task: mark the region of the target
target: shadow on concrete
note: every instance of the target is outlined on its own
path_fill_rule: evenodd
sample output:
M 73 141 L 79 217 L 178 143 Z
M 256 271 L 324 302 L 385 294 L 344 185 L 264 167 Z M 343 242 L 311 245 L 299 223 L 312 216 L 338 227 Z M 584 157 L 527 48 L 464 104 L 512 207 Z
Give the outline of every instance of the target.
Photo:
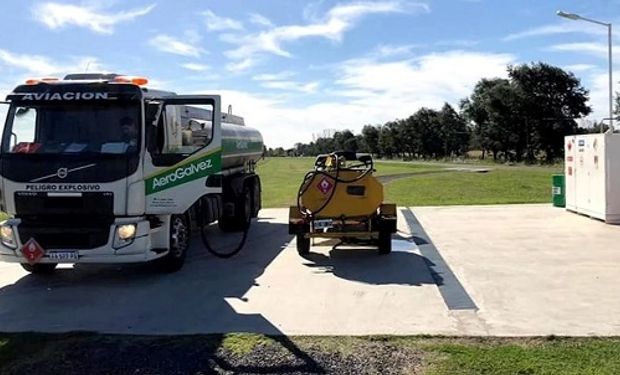
M 0 289 L 0 332 L 59 332 L 84 331 L 123 334 L 163 335 L 178 334 L 246 332 L 282 336 L 281 332 L 261 314 L 239 314 L 225 299 L 237 299 L 242 303 L 246 294 L 266 268 L 285 247 L 292 238 L 288 233 L 287 224 L 270 222 L 261 219 L 253 223 L 244 249 L 232 259 L 216 259 L 204 249 L 198 237 L 194 236 L 184 269 L 172 274 L 160 274 L 150 265 L 104 266 L 79 265 L 71 269 L 58 269 L 54 275 L 45 277 L 30 274 Z M 314 368 L 313 373 L 321 373 L 320 367 L 308 356 L 285 337 L 280 337 L 276 340 L 300 361 L 300 366 L 272 367 L 268 364 L 254 368 L 249 372 L 264 373 L 285 373 Z M 220 367 L 236 372 L 250 370 L 219 363 Z
M 437 280 L 431 275 L 429 268 L 430 262 L 422 256 L 410 251 L 394 251 L 388 255 L 379 255 L 376 249 L 368 248 L 340 247 L 329 250 L 329 255 L 316 252 L 312 252 L 304 258 L 308 261 L 304 265 L 315 269 L 319 272 L 331 273 L 335 276 L 347 280 L 378 285 L 387 285 L 391 284 L 417 286 L 425 284 L 436 284 Z

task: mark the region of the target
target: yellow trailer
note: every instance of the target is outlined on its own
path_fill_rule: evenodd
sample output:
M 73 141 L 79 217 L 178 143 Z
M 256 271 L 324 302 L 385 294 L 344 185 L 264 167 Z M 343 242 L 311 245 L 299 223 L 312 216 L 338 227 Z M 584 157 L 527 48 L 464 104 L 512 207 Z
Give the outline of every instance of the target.
M 297 205 L 289 208 L 289 233 L 296 235 L 298 254 L 303 255 L 309 254 L 311 238 L 338 238 L 342 243 L 365 244 L 372 244 L 377 246 L 381 255 L 391 253 L 391 234 L 397 231 L 396 205 L 383 203 L 383 185 L 372 175 L 375 171 L 371 155 L 348 152 L 335 152 L 330 154 L 319 155 L 315 161 L 314 169 L 306 174 L 298 192 Z

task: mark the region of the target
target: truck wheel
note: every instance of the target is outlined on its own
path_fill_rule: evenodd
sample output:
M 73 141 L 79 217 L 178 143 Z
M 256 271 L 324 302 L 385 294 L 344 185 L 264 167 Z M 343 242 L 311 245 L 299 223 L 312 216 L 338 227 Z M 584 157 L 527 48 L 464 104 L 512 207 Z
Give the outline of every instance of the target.
M 258 217 L 258 214 L 260 210 L 262 205 L 261 196 L 261 190 L 260 183 L 256 182 L 253 187 L 252 190 L 252 200 L 251 202 L 252 212 L 251 216 L 254 218 Z
M 297 234 L 296 239 L 296 243 L 297 251 L 299 255 L 304 256 L 308 255 L 310 251 L 310 238 L 307 237 L 303 234 Z
M 190 229 L 184 216 L 180 215 L 173 215 L 171 219 L 170 226 L 169 251 L 165 256 L 156 261 L 161 270 L 168 273 L 175 272 L 182 268 L 186 257 L 190 239 Z
M 243 231 L 248 227 L 252 217 L 252 196 L 250 188 L 246 186 L 244 189 L 243 193 L 238 199 L 235 205 L 235 217 L 222 217 L 218 222 L 219 229 L 225 232 Z
M 33 274 L 47 275 L 52 274 L 57 266 L 57 264 L 55 263 L 44 263 L 36 264 L 22 263 L 21 266 L 27 271 Z
M 390 231 L 384 230 L 380 230 L 379 232 L 378 245 L 379 254 L 387 254 L 391 253 L 392 248 L 391 233 Z

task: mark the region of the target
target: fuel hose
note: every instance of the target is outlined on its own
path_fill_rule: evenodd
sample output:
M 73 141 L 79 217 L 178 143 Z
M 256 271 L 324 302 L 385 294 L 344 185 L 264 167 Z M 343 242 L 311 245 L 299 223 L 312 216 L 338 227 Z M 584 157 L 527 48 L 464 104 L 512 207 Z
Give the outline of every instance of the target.
M 327 156 L 335 159 L 335 176 L 323 170 L 315 169 L 306 174 L 298 190 L 297 201 L 297 205 L 298 209 L 302 215 L 307 218 L 311 218 L 325 209 L 334 197 L 337 186 L 341 183 L 347 184 L 357 182 L 372 172 L 374 166 L 372 162 L 368 163 L 364 163 L 365 170 L 358 176 L 349 180 L 342 179 L 339 177 L 341 170 L 353 170 L 350 168 L 341 168 L 340 161 L 340 157 L 337 152 L 335 153 L 331 153 Z M 301 202 L 301 198 L 310 186 L 311 183 L 317 175 L 322 175 L 334 181 L 334 185 L 327 200 L 317 209 L 315 211 L 309 212 L 305 206 L 304 208 Z
M 247 237 L 251 223 L 251 216 L 248 217 L 243 224 L 242 231 L 242 236 L 238 244 L 230 251 L 226 251 L 217 248 L 210 243 L 207 232 L 207 228 L 208 224 L 204 221 L 204 204 L 202 201 L 199 206 L 200 208 L 198 215 L 198 225 L 199 223 L 201 237 L 203 244 L 209 253 L 219 258 L 230 258 L 239 253 L 246 243 Z

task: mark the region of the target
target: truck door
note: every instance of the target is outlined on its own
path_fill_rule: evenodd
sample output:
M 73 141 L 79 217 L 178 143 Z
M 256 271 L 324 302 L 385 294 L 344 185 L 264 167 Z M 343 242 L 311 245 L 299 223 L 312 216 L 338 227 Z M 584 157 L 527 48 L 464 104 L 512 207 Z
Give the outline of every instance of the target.
M 2 137 L 3 130 L 5 126 L 6 118 L 7 116 L 10 103 L 0 101 L 0 123 L 2 127 L 0 131 L 0 139 L 4 139 Z
M 6 102 L 0 102 L 0 123 L 2 127 L 0 130 L 0 140 L 4 139 L 3 137 L 4 129 L 6 125 L 6 120 L 10 103 Z M 0 193 L 5 191 L 3 184 L 4 179 L 0 178 Z M 5 207 L 6 207 L 4 201 L 0 202 L 0 206 Z M 13 138 L 11 138 L 11 143 L 13 140 Z M 0 199 L 2 195 L 3 194 L 0 194 Z
M 221 172 L 221 110 L 220 97 L 215 95 L 180 95 L 147 104 L 145 140 L 146 150 L 144 162 L 146 214 L 179 214 L 185 212 L 203 195 L 211 193 L 221 193 L 221 184 L 207 184 L 207 179 Z M 150 124 L 149 117 L 153 119 Z

